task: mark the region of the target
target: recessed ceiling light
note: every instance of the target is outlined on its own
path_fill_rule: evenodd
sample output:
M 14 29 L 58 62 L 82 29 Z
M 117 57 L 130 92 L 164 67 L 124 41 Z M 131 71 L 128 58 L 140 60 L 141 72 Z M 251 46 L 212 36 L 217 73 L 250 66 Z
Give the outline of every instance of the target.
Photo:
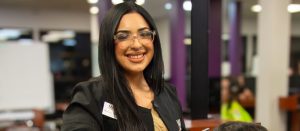
M 192 5 L 191 1 L 184 1 L 183 5 L 183 9 L 186 11 L 191 11 L 192 7 Z
M 112 4 L 114 4 L 115 5 L 123 2 L 123 0 L 112 0 Z
M 124 0 L 112 0 L 112 4 L 116 5 L 117 4 L 124 2 Z M 143 5 L 145 2 L 145 0 L 136 0 L 136 2 L 135 3 L 139 5 Z
M 143 5 L 145 2 L 145 0 L 136 0 L 136 4 L 141 5 Z
M 98 1 L 99 0 L 87 0 L 89 4 L 96 4 Z
M 287 10 L 289 13 L 293 13 L 300 12 L 300 4 L 289 4 L 287 8 Z M 258 5 L 253 5 L 251 8 L 252 11 L 255 12 L 261 12 L 262 10 L 262 6 L 261 6 L 257 4 Z
M 260 12 L 262 9 L 263 8 L 259 5 L 253 5 L 251 8 L 252 11 L 255 12 Z
M 91 9 L 89 10 L 91 14 L 97 14 L 99 12 L 99 8 L 95 6 L 89 8 Z
M 172 8 L 172 4 L 169 2 L 167 2 L 164 6 L 166 10 L 171 10 Z

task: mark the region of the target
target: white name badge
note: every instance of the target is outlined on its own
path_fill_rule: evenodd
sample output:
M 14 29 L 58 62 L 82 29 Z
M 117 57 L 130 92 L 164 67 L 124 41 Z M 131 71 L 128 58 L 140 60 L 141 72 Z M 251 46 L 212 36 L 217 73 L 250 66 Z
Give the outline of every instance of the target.
M 104 102 L 104 104 L 102 114 L 111 118 L 116 119 L 117 119 L 117 118 L 114 113 L 113 105 L 107 102 Z
M 182 120 L 178 119 L 176 121 L 178 125 L 179 129 L 179 131 L 183 130 L 181 128 L 181 121 Z

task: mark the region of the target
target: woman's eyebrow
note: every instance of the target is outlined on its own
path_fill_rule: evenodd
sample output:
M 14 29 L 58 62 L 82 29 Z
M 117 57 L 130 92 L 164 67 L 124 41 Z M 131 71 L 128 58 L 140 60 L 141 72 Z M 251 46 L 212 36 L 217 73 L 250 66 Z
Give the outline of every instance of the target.
M 114 34 L 121 33 L 119 32 L 124 33 L 132 33 L 128 30 L 119 30 Z
M 150 30 L 150 28 L 148 27 L 145 27 L 138 29 L 138 31 L 142 31 L 147 29 Z
M 115 32 L 117 33 L 114 34 L 121 33 L 119 32 L 124 33 L 131 33 L 131 31 L 122 29 Z M 151 29 L 148 27 L 142 27 L 144 28 L 139 28 L 138 31 L 149 30 Z

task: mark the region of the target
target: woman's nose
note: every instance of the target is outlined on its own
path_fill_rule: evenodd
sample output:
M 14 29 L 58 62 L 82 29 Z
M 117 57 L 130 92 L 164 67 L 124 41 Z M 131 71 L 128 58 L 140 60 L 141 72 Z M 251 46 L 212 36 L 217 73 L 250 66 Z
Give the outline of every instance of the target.
M 142 44 L 140 42 L 136 41 L 129 47 L 133 50 L 136 51 L 142 50 L 143 48 Z
M 135 50 L 140 50 L 142 48 L 142 44 L 139 40 L 138 37 L 133 37 L 132 41 L 131 48 Z

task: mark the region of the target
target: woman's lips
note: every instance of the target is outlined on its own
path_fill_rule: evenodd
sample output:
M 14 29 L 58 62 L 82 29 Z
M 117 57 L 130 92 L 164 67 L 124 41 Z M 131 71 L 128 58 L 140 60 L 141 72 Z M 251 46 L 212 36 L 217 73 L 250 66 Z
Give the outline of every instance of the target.
M 131 55 L 127 55 L 127 57 L 130 62 L 137 63 L 142 62 L 144 59 L 145 54 L 129 54 Z

